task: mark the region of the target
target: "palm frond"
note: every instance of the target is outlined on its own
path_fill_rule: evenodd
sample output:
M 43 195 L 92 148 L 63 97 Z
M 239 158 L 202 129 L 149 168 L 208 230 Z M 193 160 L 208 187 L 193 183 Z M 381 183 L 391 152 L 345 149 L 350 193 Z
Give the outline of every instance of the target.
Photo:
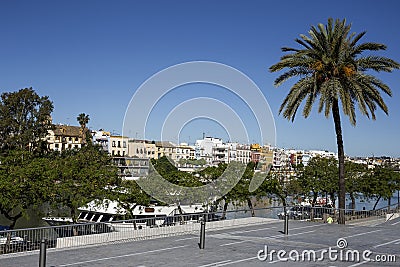
M 360 70 L 364 71 L 369 70 L 373 70 L 378 72 L 382 71 L 387 72 L 392 72 L 393 69 L 399 69 L 400 67 L 399 63 L 389 58 L 376 56 L 366 56 L 356 60 L 357 65 L 359 66 Z
M 353 47 L 351 56 L 356 56 L 366 51 L 371 51 L 386 50 L 386 45 L 377 43 L 373 43 L 369 42 L 367 43 L 363 43 L 359 45 Z
M 299 76 L 305 76 L 309 74 L 309 70 L 303 67 L 296 67 L 298 68 L 293 68 L 279 76 L 274 82 L 275 86 L 278 86 L 282 84 L 283 82 L 292 77 Z
M 280 107 L 279 112 L 281 114 L 283 110 L 283 116 L 288 119 L 294 121 L 295 116 L 298 109 L 303 100 L 306 98 L 309 93 L 310 89 L 311 91 L 313 87 L 313 82 L 312 78 L 308 77 L 304 77 L 306 78 L 301 79 L 292 87 L 290 92 L 285 99 Z
M 381 92 L 391 96 L 392 92 L 389 87 L 377 78 L 365 72 L 372 70 L 379 72 L 390 72 L 396 69 L 400 69 L 400 64 L 389 58 L 371 54 L 362 56 L 365 51 L 377 51 L 386 49 L 386 45 L 372 42 L 359 43 L 366 33 L 365 31 L 358 34 L 351 32 L 351 24 L 346 24 L 346 20 L 328 18 L 327 25 L 319 24 L 311 27 L 307 35 L 302 34 L 295 41 L 300 47 L 299 49 L 287 47 L 282 48 L 282 52 L 290 52 L 281 57 L 280 61 L 268 68 L 272 72 L 288 69 L 275 80 L 275 85 L 279 86 L 292 77 L 300 79 L 292 87 L 280 107 L 279 111 L 284 117 L 293 121 L 301 104 L 305 100 L 302 116 L 308 117 L 315 102 L 318 102 L 318 113 L 324 112 L 325 116 L 329 116 L 332 109 L 340 102 L 343 112 L 349 119 L 352 125 L 356 125 L 356 105 L 362 115 L 375 119 L 375 112 L 378 107 L 388 114 L 388 109 L 382 97 Z
M 354 47 L 357 43 L 366 33 L 366 31 L 364 31 L 360 33 L 351 41 L 350 46 L 350 47 Z

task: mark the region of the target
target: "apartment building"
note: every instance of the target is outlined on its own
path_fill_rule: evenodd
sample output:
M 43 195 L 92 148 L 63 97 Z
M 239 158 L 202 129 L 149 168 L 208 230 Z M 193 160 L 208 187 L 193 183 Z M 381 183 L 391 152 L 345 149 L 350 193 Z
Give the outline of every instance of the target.
M 178 163 L 180 159 L 188 160 L 194 160 L 195 158 L 195 149 L 187 144 L 188 143 L 182 143 L 176 146 L 176 159 Z
M 177 155 L 176 152 L 177 146 L 171 142 L 167 141 L 157 141 L 155 142 L 156 148 L 156 159 L 160 158 L 164 156 L 168 157 L 169 158 L 174 161 L 178 160 L 177 159 Z
M 85 140 L 82 133 L 82 129 L 80 126 L 58 125 L 54 125 L 53 130 L 48 130 L 48 134 L 46 138 L 48 145 L 48 149 L 56 151 L 63 151 L 67 149 L 79 149 L 84 144 Z
M 129 154 L 128 152 L 129 157 L 138 158 L 147 158 L 151 159 L 153 158 L 157 158 L 157 149 L 156 145 L 154 141 L 143 140 L 135 139 L 129 139 L 128 142 L 128 148 Z
M 110 132 L 102 130 L 97 130 L 99 131 L 92 131 L 92 137 L 93 143 L 99 145 L 106 151 L 108 151 L 109 145 L 109 140 L 111 135 Z
M 120 136 L 112 136 L 112 134 L 109 138 L 108 147 L 108 152 L 109 152 L 111 156 L 124 157 L 129 155 L 128 146 L 128 142 L 129 138 L 128 137 Z
M 149 159 L 147 158 L 143 158 L 121 157 L 113 157 L 112 160 L 115 165 L 118 169 L 118 174 L 122 179 L 129 180 L 136 180 L 142 177 L 144 177 L 148 175 L 149 171 Z
M 247 164 L 252 161 L 252 152 L 250 149 L 250 145 L 237 145 L 236 150 L 236 159 L 237 161 L 242 163 Z

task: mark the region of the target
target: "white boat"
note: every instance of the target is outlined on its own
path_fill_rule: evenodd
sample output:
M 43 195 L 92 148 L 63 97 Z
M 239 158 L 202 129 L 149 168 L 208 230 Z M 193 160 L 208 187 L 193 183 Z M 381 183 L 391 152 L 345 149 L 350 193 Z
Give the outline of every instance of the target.
M 113 230 L 117 231 L 133 226 L 133 220 L 127 221 L 123 221 L 128 217 L 135 220 L 135 229 L 141 229 L 146 227 L 165 226 L 173 225 L 178 221 L 197 221 L 200 214 L 208 210 L 199 204 L 195 205 L 182 205 L 180 206 L 182 213 L 179 210 L 179 205 L 170 205 L 166 206 L 154 205 L 145 206 L 132 204 L 131 212 L 129 212 L 125 209 L 120 207 L 116 201 L 105 200 L 101 202 L 97 201 L 91 201 L 86 205 L 78 209 L 80 212 L 78 218 L 78 223 L 106 223 L 111 226 Z M 72 218 L 66 217 L 44 217 L 43 219 L 51 226 L 70 224 L 73 222 Z

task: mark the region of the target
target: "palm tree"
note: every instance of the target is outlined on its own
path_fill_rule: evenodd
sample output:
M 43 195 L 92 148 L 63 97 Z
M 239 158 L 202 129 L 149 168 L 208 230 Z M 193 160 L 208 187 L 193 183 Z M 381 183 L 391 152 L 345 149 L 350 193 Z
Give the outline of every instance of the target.
M 87 136 L 86 135 L 86 126 L 90 119 L 89 120 L 89 115 L 87 115 L 84 113 L 80 113 L 77 118 L 78 123 L 80 124 L 82 137 L 82 142 L 85 143 L 86 143 Z
M 336 135 L 339 165 L 339 223 L 344 225 L 345 191 L 344 166 L 344 152 L 341 123 L 340 104 L 342 105 L 342 112 L 349 117 L 350 122 L 354 127 L 356 123 L 355 105 L 357 102 L 360 113 L 375 120 L 375 111 L 378 107 L 388 114 L 388 109 L 380 94 L 380 90 L 391 97 L 391 89 L 380 80 L 371 75 L 371 71 L 381 72 L 379 71 L 389 72 L 400 67 L 399 63 L 389 58 L 373 55 L 371 51 L 385 50 L 387 46 L 383 44 L 368 42 L 358 44 L 359 40 L 364 36 L 366 32 L 358 34 L 350 33 L 351 25 L 346 25 L 346 19 L 342 20 L 329 18 L 327 25 L 320 24 L 316 27 L 312 26 L 309 32 L 309 36 L 302 35 L 294 41 L 301 45 L 300 49 L 283 47 L 281 51 L 290 53 L 281 57 L 281 61 L 269 68 L 273 72 L 288 69 L 275 80 L 275 85 L 278 86 L 291 77 L 299 77 L 299 79 L 292 87 L 281 105 L 279 112 L 286 118 L 293 121 L 301 103 L 306 99 L 303 110 L 303 117 L 308 118 L 315 100 L 319 100 L 318 109 L 319 114 L 322 110 L 327 118 L 332 112 Z M 366 51 L 370 52 L 366 55 L 362 55 Z

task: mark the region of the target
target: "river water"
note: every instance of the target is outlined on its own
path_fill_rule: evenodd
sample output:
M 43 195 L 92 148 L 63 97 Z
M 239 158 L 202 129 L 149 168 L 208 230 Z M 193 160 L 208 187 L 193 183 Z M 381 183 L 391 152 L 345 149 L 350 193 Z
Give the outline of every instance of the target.
M 48 209 L 44 208 L 37 210 L 32 209 L 28 211 L 28 216 L 25 217 L 18 220 L 16 228 L 27 228 L 45 226 L 49 226 L 41 218 L 46 216 L 46 210 Z M 374 205 L 376 201 L 375 199 L 367 200 L 360 198 L 356 198 L 356 210 L 372 210 Z M 382 199 L 377 203 L 376 209 L 384 208 L 388 205 L 388 201 Z M 266 205 L 256 205 L 255 208 L 260 208 L 269 207 L 280 206 L 280 203 L 274 202 Z M 394 205 L 398 202 L 398 192 L 396 191 L 391 199 L 391 204 Z M 9 221 L 2 215 L 0 215 L 0 225 L 8 225 Z M 269 217 L 276 217 L 276 214 L 281 211 L 277 209 L 275 210 L 267 211 L 271 213 Z M 228 209 L 233 210 L 243 208 L 247 209 L 248 207 L 245 205 L 241 207 L 231 207 Z M 346 197 L 346 205 L 349 205 L 351 202 L 350 198 Z M 257 211 L 256 214 L 261 212 L 261 209 L 258 213 Z M 338 202 L 336 199 L 336 206 Z

